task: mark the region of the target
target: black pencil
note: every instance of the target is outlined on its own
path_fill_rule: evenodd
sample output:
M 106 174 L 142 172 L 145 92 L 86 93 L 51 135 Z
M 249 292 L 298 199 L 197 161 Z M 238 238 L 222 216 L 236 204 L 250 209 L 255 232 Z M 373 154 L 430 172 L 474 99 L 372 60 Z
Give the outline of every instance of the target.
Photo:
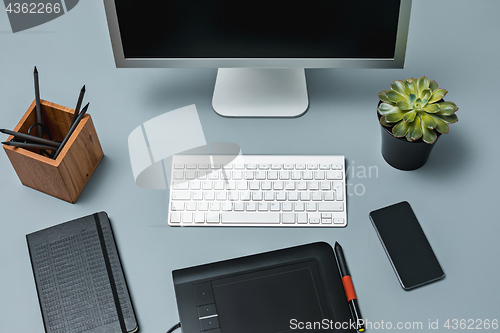
M 6 129 L 0 129 L 0 132 L 6 134 L 15 136 L 16 138 L 33 141 L 37 143 L 56 147 L 59 147 L 60 143 L 58 142 L 45 139 L 36 137 L 36 136 L 31 135 L 17 132 Z
M 55 160 L 70 137 L 72 133 L 75 129 L 85 114 L 88 108 L 90 103 L 87 103 L 80 113 L 75 121 L 71 126 L 69 130 L 61 144 L 55 153 L 53 157 L 54 161 Z
M 42 123 L 41 110 L 40 94 L 39 87 L 39 83 L 38 72 L 36 67 L 35 65 L 34 72 L 34 82 L 35 90 L 36 110 L 36 123 L 40 124 L 38 125 L 37 124 L 38 133 L 38 137 L 42 137 L 43 135 L 41 123 Z
M 7 142 L 3 142 L 1 143 L 9 146 L 13 146 L 16 147 L 33 149 L 50 150 L 55 150 L 58 148 L 57 147 L 46 145 L 36 143 L 32 143 L 18 142 L 9 141 Z
M 80 109 L 83 99 L 85 92 L 85 85 L 84 85 L 81 90 L 79 96 L 77 103 L 72 120 L 71 124 L 73 124 L 75 121 L 79 113 Z

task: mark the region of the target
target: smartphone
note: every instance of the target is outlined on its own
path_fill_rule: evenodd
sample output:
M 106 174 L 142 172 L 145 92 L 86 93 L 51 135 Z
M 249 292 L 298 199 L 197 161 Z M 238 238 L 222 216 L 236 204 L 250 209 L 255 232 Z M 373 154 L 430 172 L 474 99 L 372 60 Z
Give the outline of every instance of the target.
M 401 285 L 404 290 L 410 290 L 415 288 L 438 280 L 444 278 L 444 273 L 410 205 L 408 202 L 404 201 L 399 203 L 373 211 L 369 215 Z

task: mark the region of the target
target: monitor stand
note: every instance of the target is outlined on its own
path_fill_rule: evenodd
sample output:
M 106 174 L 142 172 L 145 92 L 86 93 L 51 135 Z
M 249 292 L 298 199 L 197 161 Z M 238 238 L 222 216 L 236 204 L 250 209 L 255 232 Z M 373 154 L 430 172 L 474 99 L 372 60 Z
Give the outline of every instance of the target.
M 212 104 L 215 112 L 222 116 L 233 117 L 297 117 L 306 112 L 309 103 L 304 68 L 220 68 L 217 75 Z

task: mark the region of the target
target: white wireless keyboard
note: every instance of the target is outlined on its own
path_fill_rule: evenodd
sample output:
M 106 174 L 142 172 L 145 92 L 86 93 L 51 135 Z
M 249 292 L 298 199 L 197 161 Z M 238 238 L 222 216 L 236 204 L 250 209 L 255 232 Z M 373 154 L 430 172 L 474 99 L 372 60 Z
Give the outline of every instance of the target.
M 345 156 L 263 155 L 241 155 L 236 158 L 229 156 L 174 155 L 172 161 L 172 170 L 170 188 L 168 225 L 173 226 L 219 226 L 300 227 L 345 227 L 347 223 L 345 183 Z

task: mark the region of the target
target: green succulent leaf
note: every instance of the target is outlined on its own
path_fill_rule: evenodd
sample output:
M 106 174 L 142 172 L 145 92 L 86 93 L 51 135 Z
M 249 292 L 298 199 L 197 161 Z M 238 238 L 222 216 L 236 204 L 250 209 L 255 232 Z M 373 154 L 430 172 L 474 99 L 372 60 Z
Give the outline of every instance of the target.
M 392 102 L 386 95 L 387 90 L 383 90 L 385 91 L 381 91 L 378 96 L 379 96 L 379 99 L 384 102 L 388 103 L 392 103 Z
M 427 127 L 422 124 L 421 129 L 422 127 L 422 137 L 423 141 L 429 144 L 430 144 L 434 143 L 437 137 L 437 135 L 433 129 Z
M 442 102 L 436 103 L 440 105 L 440 107 L 446 106 L 450 106 L 454 108 L 456 112 L 458 109 L 457 105 L 453 102 L 449 101 L 445 101 L 447 102 Z
M 404 85 L 402 81 L 398 80 L 391 82 L 391 90 L 396 92 L 403 96 L 407 97 L 408 95 L 404 87 Z
M 425 104 L 427 104 L 427 103 L 431 97 L 432 93 L 430 89 L 428 88 L 426 89 L 424 89 L 421 94 L 421 99 L 425 101 L 424 105 Z
M 404 113 L 403 119 L 404 121 L 409 123 L 413 122 L 416 116 L 416 112 L 412 110 L 412 111 Z
M 415 79 L 406 79 L 403 84 L 404 84 L 405 90 L 410 97 L 411 97 L 411 94 L 416 95 L 417 92 L 416 87 Z
M 441 119 L 447 123 L 456 123 L 458 121 L 458 117 L 454 114 L 447 116 L 443 116 L 438 114 L 434 114 L 434 116 L 439 118 L 440 119 Z
M 409 95 L 409 101 L 412 103 L 414 103 L 416 99 L 416 94 L 413 93 Z
M 439 111 L 440 110 L 440 106 L 437 104 L 427 104 L 423 109 L 425 112 L 430 113 L 435 113 Z
M 437 113 L 444 116 L 448 116 L 454 114 L 457 110 L 456 105 L 455 107 L 452 105 L 443 105 L 443 103 L 440 103 L 440 109 Z
M 447 123 L 445 121 L 434 115 L 432 115 L 432 116 L 436 122 L 436 126 L 435 128 L 439 133 L 443 134 L 447 134 L 449 131 L 449 127 Z
M 417 82 L 417 88 L 419 93 L 421 98 L 422 96 L 423 91 L 429 88 L 430 84 L 430 82 L 428 78 L 424 76 L 420 78 L 419 78 Z
M 410 140 L 407 141 L 414 141 L 419 139 L 422 135 L 421 122 L 419 117 L 416 117 L 414 121 L 411 124 L 409 128 Z M 407 138 L 408 140 L 408 135 Z
M 398 101 L 397 103 L 397 107 L 402 110 L 406 111 L 414 109 L 413 108 L 413 104 L 406 101 Z
M 380 124 L 384 126 L 389 127 L 393 125 L 391 124 L 387 122 L 386 122 L 385 118 L 387 117 L 383 116 L 380 119 Z
M 433 93 L 437 88 L 438 90 L 438 83 L 437 85 L 436 81 L 432 80 L 434 81 L 431 81 L 429 87 Z
M 392 132 L 395 137 L 401 137 L 405 136 L 408 131 L 409 125 L 411 124 L 404 121 L 400 121 L 392 128 Z
M 386 92 L 386 95 L 391 102 L 396 103 L 399 101 L 408 101 L 408 97 L 405 95 L 403 95 L 393 90 L 389 90 L 391 91 Z
M 378 110 L 379 114 L 384 115 L 400 111 L 398 107 L 395 105 L 387 103 L 381 103 L 378 108 Z
M 400 121 L 402 118 L 403 120 L 404 112 L 400 111 L 397 112 L 391 113 L 385 116 L 385 118 L 386 122 L 390 123 L 394 123 Z
M 419 113 L 420 118 L 422 122 L 422 124 L 431 129 L 435 128 L 437 124 L 434 118 L 426 113 L 422 112 L 423 113 Z
M 432 92 L 432 95 L 430 99 L 429 98 L 429 103 L 434 103 L 442 99 L 442 98 L 449 92 L 443 89 L 437 89 Z

